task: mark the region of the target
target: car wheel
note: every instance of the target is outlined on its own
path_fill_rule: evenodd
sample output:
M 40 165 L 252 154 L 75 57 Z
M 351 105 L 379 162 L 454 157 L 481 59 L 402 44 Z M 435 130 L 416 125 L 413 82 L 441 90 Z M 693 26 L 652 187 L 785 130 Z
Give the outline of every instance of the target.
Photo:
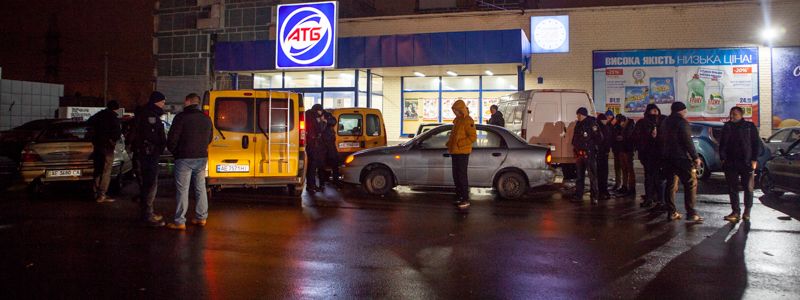
M 31 200 L 36 200 L 42 196 L 44 191 L 44 184 L 38 179 L 37 179 L 33 181 L 27 186 L 27 191 L 29 196 Z
M 385 168 L 379 167 L 371 170 L 367 173 L 362 182 L 362 185 L 367 192 L 371 194 L 378 195 L 382 195 L 386 194 L 393 189 L 394 185 L 394 180 L 392 175 L 390 171 Z
M 700 160 L 700 164 L 696 169 L 696 174 L 698 179 L 702 180 L 706 180 L 710 178 L 711 172 L 708 168 L 708 166 L 705 160 L 702 156 L 698 156 Z
M 500 196 L 505 199 L 517 199 L 523 196 L 528 190 L 528 184 L 526 179 L 520 174 L 516 172 L 507 172 L 502 174 L 501 174 L 497 180 L 495 188 Z
M 759 181 L 761 188 L 765 195 L 769 197 L 778 197 L 782 196 L 785 192 L 775 190 L 774 182 L 772 177 L 766 169 L 763 170 Z

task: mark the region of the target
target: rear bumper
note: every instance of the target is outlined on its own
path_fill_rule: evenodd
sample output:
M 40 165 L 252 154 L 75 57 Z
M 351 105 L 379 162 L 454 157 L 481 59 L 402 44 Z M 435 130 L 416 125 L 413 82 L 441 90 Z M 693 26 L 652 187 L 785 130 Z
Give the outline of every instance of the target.
M 212 178 L 210 177 L 206 179 L 206 185 L 222 188 L 244 188 L 267 187 L 281 187 L 289 185 L 294 185 L 298 186 L 304 183 L 304 177 L 259 177 L 237 178 Z
M 555 171 L 556 170 L 550 169 L 537 169 L 526 172 L 529 179 L 529 187 L 532 188 L 541 186 L 554 184 L 556 181 L 556 176 L 562 176 Z
M 89 181 L 94 179 L 94 168 L 92 164 L 80 164 L 76 165 L 64 164 L 38 164 L 31 166 L 27 166 L 23 164 L 20 173 L 25 183 L 30 183 L 37 179 L 44 183 L 51 182 L 80 181 Z M 130 163 L 124 164 L 120 161 L 115 161 L 111 173 L 112 178 L 114 178 L 130 171 L 132 167 Z M 46 174 L 50 170 L 81 170 L 81 176 L 48 177 Z

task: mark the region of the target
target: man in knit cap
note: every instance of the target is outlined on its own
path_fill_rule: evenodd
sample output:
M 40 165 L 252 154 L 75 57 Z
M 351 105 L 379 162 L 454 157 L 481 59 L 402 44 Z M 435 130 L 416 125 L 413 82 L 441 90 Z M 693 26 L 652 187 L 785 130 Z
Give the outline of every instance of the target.
M 573 150 L 576 160 L 577 175 L 576 184 L 576 192 L 574 196 L 574 201 L 582 201 L 584 190 L 584 186 L 586 173 L 588 170 L 590 183 L 590 194 L 591 202 L 594 206 L 598 203 L 599 193 L 597 173 L 597 164 L 598 154 L 603 140 L 603 136 L 597 121 L 594 117 L 589 116 L 588 111 L 585 107 L 581 107 L 576 112 L 577 123 L 575 127 L 572 139 Z
M 162 216 L 155 213 L 153 206 L 157 191 L 158 185 L 159 158 L 166 146 L 167 140 L 163 122 L 160 117 L 164 114 L 165 97 L 161 92 L 153 91 L 150 96 L 148 103 L 136 110 L 132 129 L 129 137 L 134 155 L 140 182 L 139 198 L 141 218 L 145 225 L 155 227 L 165 226 Z
M 695 210 L 697 183 L 696 168 L 701 162 L 695 149 L 691 134 L 690 127 L 686 119 L 687 112 L 685 104 L 681 102 L 674 102 L 671 107 L 671 113 L 657 130 L 661 133 L 659 143 L 665 160 L 664 171 L 667 182 L 666 202 L 669 220 L 677 220 L 682 218 L 681 214 L 677 212 L 675 201 L 679 181 L 683 185 L 685 206 L 688 221 L 702 222 L 703 218 L 699 216 Z

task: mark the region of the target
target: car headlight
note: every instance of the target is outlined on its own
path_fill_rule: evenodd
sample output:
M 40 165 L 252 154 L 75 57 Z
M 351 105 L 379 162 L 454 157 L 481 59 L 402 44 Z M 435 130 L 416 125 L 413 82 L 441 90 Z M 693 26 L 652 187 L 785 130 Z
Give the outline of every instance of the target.
M 354 155 L 349 155 L 345 160 L 345 164 L 349 164 L 354 161 L 355 158 Z

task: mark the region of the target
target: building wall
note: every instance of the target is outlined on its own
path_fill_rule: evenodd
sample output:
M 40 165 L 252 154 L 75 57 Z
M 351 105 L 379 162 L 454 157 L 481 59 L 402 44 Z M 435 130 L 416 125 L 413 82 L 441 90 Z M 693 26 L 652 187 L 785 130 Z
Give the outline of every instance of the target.
M 758 1 L 739 1 L 737 2 L 588 8 L 528 11 L 524 14 L 517 12 L 496 12 L 403 16 L 340 20 L 339 37 L 478 30 L 523 28 L 530 37 L 530 16 L 538 15 L 568 14 L 570 18 L 570 53 L 560 54 L 535 54 L 526 76 L 526 88 L 578 88 L 592 92 L 592 50 L 677 48 L 759 47 L 760 119 L 762 136 L 771 133 L 771 106 L 770 51 L 760 40 L 759 31 L 763 26 L 762 8 Z M 766 10 L 773 23 L 787 28 L 786 34 L 776 45 L 800 45 L 800 17 L 800 1 L 778 1 L 773 2 Z M 400 97 L 399 83 L 385 89 L 387 125 L 389 132 L 399 132 L 399 98 L 395 105 L 390 99 Z M 544 84 L 537 84 L 535 80 L 540 76 L 544 78 Z M 389 109 L 396 111 L 396 117 L 390 115 Z M 389 123 L 390 117 L 398 122 Z
M 0 130 L 6 130 L 23 124 L 29 121 L 46 118 L 54 118 L 55 112 L 59 105 L 59 97 L 63 96 L 64 90 L 64 86 L 59 84 L 53 84 L 36 82 L 2 79 L 0 82 Z

